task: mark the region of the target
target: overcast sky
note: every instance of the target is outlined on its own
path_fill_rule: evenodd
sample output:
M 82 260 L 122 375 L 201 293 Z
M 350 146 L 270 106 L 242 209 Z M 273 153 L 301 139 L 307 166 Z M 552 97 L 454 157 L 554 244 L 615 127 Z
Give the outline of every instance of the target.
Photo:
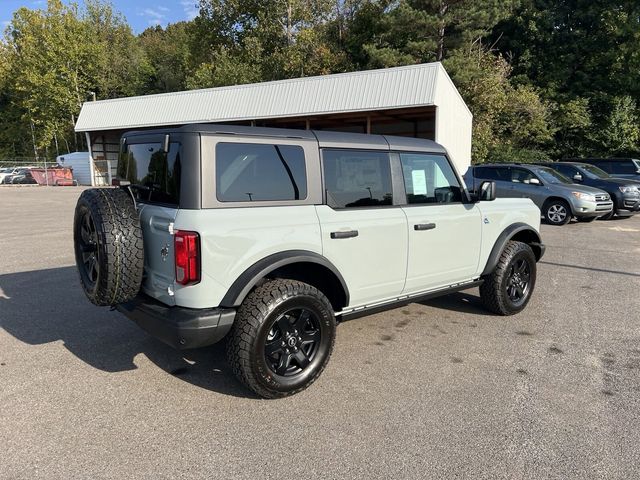
M 158 25 L 166 26 L 167 24 L 194 18 L 198 12 L 196 0 L 110 0 L 115 8 L 125 16 L 135 33 L 139 33 L 149 26 Z M 21 7 L 35 9 L 46 8 L 46 0 L 0 0 L 0 23 L 3 30 L 11 19 L 13 12 Z M 76 2 L 82 4 L 82 0 Z M 64 0 L 66 4 L 69 0 Z

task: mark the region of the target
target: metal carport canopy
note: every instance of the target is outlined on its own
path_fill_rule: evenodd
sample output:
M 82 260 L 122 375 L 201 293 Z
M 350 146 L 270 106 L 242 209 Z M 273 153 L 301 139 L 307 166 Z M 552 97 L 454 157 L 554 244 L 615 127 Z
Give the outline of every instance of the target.
M 84 103 L 75 128 L 77 132 L 92 132 L 199 123 L 219 123 L 307 116 L 433 106 L 436 110 L 435 140 L 446 147 L 459 167 L 470 162 L 472 115 L 440 62 L 390 68 L 258 83 L 98 101 Z

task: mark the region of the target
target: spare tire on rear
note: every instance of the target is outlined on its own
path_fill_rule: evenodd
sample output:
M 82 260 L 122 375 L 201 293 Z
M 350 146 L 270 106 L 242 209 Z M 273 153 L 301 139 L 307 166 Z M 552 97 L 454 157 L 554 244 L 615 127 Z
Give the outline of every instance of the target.
M 141 286 L 144 264 L 143 240 L 139 217 L 132 198 L 128 192 L 120 188 L 86 189 L 81 195 L 76 206 L 74 222 L 74 243 L 76 262 L 84 292 L 92 303 L 99 306 L 110 306 L 129 301 L 137 295 Z

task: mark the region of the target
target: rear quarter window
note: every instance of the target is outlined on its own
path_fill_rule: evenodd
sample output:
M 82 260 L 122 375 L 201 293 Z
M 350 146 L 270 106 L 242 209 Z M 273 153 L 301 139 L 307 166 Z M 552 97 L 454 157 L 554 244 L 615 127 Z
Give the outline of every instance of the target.
M 216 145 L 215 163 L 216 179 L 216 196 L 219 201 L 224 202 L 288 201 L 293 200 L 302 200 L 307 198 L 307 183 L 304 151 L 301 146 L 293 145 L 234 143 L 221 142 Z

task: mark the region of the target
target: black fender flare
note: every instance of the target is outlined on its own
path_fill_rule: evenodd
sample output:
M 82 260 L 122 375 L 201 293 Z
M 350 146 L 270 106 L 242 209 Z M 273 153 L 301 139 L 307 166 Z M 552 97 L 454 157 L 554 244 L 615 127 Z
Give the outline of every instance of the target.
M 233 283 L 230 287 L 220 303 L 221 307 L 238 307 L 256 284 L 263 278 L 278 268 L 295 263 L 313 263 L 321 265 L 331 271 L 338 279 L 344 292 L 346 301 L 345 305 L 349 305 L 349 291 L 346 282 L 338 270 L 328 259 L 317 253 L 311 251 L 301 250 L 289 250 L 270 255 L 261 259 L 245 270 Z
M 484 269 L 481 274 L 481 276 L 487 275 L 493 271 L 498 263 L 500 256 L 506 245 L 514 236 L 521 232 L 526 231 L 535 240 L 527 243 L 535 247 L 534 251 L 536 255 L 536 260 L 540 260 L 543 254 L 545 249 L 538 232 L 528 224 L 522 223 L 514 223 L 506 228 L 498 237 L 491 251 Z

